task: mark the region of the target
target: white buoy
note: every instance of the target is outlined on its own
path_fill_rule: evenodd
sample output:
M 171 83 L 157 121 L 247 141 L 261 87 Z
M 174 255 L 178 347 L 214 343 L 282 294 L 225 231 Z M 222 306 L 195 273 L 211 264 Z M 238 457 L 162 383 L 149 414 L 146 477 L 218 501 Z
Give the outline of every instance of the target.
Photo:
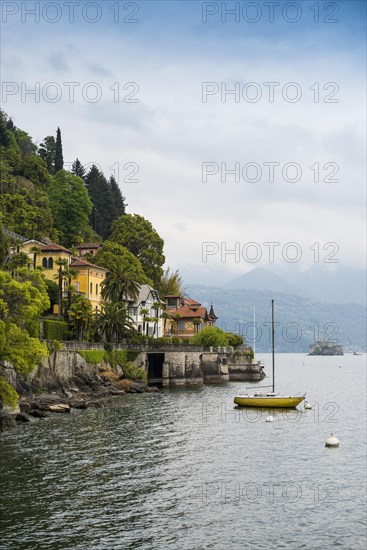
M 274 421 L 274 417 L 273 416 L 269 414 L 266 418 L 266 422 L 272 422 Z
M 326 438 L 325 445 L 327 447 L 339 447 L 339 442 L 338 438 L 331 433 L 327 439 Z
M 305 401 L 304 408 L 307 409 L 312 409 L 312 405 L 307 401 Z

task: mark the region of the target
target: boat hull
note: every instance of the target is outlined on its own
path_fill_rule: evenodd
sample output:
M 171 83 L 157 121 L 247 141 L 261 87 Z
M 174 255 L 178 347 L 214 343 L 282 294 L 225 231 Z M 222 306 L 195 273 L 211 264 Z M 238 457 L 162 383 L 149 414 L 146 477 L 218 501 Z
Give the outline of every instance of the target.
M 295 397 L 287 396 L 266 396 L 262 397 L 258 396 L 238 396 L 233 399 L 235 404 L 241 407 L 250 407 L 273 408 L 294 408 L 302 402 L 305 398 L 305 396 L 299 396 Z

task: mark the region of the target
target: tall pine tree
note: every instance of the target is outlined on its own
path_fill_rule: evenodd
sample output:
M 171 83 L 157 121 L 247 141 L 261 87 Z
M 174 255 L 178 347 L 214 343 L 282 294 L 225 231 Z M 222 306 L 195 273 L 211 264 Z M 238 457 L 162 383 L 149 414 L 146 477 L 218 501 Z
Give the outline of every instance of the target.
M 93 203 L 93 211 L 91 217 L 91 224 L 94 231 L 102 237 L 106 238 L 109 236 L 113 218 L 114 201 L 109 184 L 102 172 L 93 164 L 85 179 L 89 195 Z
M 125 202 L 125 198 L 122 194 L 120 189 L 114 177 L 111 176 L 109 181 L 110 191 L 112 196 L 113 202 L 113 221 L 125 213 L 125 209 L 126 207 Z
M 77 157 L 76 160 L 73 162 L 71 172 L 72 173 L 77 176 L 84 180 L 85 180 L 86 172 L 84 167 L 81 163 Z
M 62 170 L 64 162 L 63 161 L 63 154 L 62 147 L 61 132 L 59 126 L 57 129 L 56 141 L 55 150 L 55 160 L 54 164 L 55 174 L 60 170 Z
M 39 155 L 46 163 L 48 171 L 51 175 L 55 173 L 55 152 L 56 144 L 54 136 L 46 136 L 41 144 L 40 144 L 38 152 Z

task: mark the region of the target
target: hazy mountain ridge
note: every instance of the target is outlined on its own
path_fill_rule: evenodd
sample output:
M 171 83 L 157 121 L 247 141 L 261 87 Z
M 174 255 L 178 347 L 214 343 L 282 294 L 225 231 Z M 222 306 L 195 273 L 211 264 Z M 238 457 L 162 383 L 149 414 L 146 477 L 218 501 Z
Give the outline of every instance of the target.
M 256 350 L 261 351 L 269 351 L 271 346 L 270 335 L 271 309 L 271 298 L 275 299 L 275 319 L 278 324 L 275 329 L 277 350 L 281 352 L 308 352 L 309 345 L 323 337 L 335 340 L 344 346 L 345 351 L 366 351 L 366 308 L 358 304 L 333 304 L 315 301 L 306 297 L 260 289 L 232 289 L 206 286 L 202 285 L 187 285 L 188 294 L 207 306 L 213 303 L 216 314 L 219 318 L 217 323 L 220 328 L 244 335 L 249 344 L 253 345 L 253 333 L 254 305 L 256 313 L 256 325 L 258 333 L 256 339 Z
M 361 269 L 338 266 L 334 269 L 328 269 L 324 266 L 316 266 L 306 271 L 279 269 L 272 271 L 258 267 L 233 279 L 221 286 L 234 289 L 254 289 L 267 290 L 306 297 L 318 302 L 341 303 L 356 303 L 366 306 L 366 271 Z

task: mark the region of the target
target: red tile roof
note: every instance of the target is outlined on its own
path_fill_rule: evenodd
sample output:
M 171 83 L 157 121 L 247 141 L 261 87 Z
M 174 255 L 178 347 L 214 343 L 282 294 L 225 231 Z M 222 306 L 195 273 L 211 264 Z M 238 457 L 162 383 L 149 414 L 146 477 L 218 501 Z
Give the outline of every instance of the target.
M 79 259 L 73 259 L 70 265 L 70 267 L 84 267 L 86 268 L 90 267 L 102 270 L 106 272 L 108 271 L 108 270 L 100 266 L 98 266 L 87 261 L 82 260 L 78 258 Z
M 82 243 L 76 247 L 78 248 L 76 249 L 96 249 L 101 247 L 102 245 L 102 243 Z
M 200 306 L 201 304 L 201 303 L 197 301 L 190 298 L 184 298 L 184 303 L 185 305 L 196 306 Z
M 72 251 L 60 245 L 52 243 L 45 245 L 40 247 L 41 252 L 47 252 L 56 251 L 65 252 L 69 254 L 72 254 Z
M 193 308 L 187 305 L 184 305 L 184 306 L 177 309 L 171 309 L 167 311 L 172 315 L 178 314 L 183 318 L 201 318 L 205 319 L 207 316 L 207 311 L 205 307 L 201 307 Z

